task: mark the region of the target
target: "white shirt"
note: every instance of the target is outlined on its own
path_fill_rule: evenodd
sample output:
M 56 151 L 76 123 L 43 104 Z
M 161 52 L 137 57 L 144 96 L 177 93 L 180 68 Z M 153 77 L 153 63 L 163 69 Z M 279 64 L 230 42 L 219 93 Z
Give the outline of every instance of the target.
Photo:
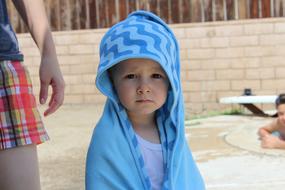
M 163 162 L 163 157 L 161 144 L 158 144 L 152 143 L 144 139 L 138 135 L 136 134 L 137 139 L 141 150 L 145 165 L 148 174 L 151 182 L 152 190 L 159 190 L 161 189 L 164 175 Z

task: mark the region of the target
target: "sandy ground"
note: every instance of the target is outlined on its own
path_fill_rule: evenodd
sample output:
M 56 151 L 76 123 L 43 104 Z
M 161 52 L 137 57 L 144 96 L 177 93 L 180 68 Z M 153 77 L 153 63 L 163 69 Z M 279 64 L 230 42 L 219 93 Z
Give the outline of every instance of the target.
M 269 150 L 261 149 L 259 145 L 259 141 L 256 134 L 257 128 L 272 119 L 266 118 L 247 116 L 216 116 L 208 118 L 192 120 L 186 124 L 186 134 L 195 159 L 206 183 L 207 189 L 212 190 L 276 190 L 284 189 L 285 183 L 285 151 L 279 150 Z M 85 158 L 92 131 L 102 112 L 102 107 L 94 105 L 65 105 L 53 115 L 43 119 L 51 139 L 49 142 L 43 144 L 38 147 L 40 164 L 41 180 L 43 190 L 84 190 Z M 42 113 L 45 107 L 40 107 Z

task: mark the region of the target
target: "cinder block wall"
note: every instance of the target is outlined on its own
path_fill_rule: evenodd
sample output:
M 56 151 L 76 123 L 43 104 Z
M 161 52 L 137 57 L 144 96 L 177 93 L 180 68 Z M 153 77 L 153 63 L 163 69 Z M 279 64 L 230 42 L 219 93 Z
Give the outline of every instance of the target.
M 180 43 L 182 68 L 181 72 L 186 111 L 187 115 L 197 115 L 206 114 L 213 111 L 221 111 L 237 105 L 222 105 L 218 103 L 219 98 L 229 96 L 241 95 L 244 88 L 251 88 L 254 95 L 271 95 L 285 92 L 285 18 L 255 19 L 254 20 L 185 24 L 171 25 Z M 54 36 L 60 64 L 66 81 L 66 89 L 65 104 L 72 104 L 86 103 L 103 104 L 106 99 L 99 93 L 94 84 L 99 58 L 99 46 L 100 40 L 107 29 L 96 30 L 73 31 L 67 32 L 55 32 Z M 31 73 L 35 92 L 37 95 L 39 90 L 38 67 L 40 60 L 39 53 L 29 34 L 18 35 L 20 45 L 22 50 L 25 55 L 25 62 Z M 259 105 L 269 109 L 274 109 L 274 105 Z

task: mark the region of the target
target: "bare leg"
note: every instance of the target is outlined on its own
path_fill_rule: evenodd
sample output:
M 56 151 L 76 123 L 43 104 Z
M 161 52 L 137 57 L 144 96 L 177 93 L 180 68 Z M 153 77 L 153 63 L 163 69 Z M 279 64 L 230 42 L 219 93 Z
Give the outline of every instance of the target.
M 39 169 L 38 164 L 37 149 L 36 145 L 25 145 L 27 146 L 22 146 L 5 150 L 0 150 L 0 185 L 1 189 L 6 190 L 40 190 L 40 184 Z

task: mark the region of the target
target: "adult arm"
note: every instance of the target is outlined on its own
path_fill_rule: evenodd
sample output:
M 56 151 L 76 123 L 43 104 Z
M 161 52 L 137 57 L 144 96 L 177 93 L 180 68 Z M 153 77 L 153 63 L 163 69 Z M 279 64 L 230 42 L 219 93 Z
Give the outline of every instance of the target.
M 52 92 L 51 97 L 49 101 L 47 110 L 45 110 L 44 115 L 46 116 L 54 112 L 62 105 L 64 98 L 64 80 L 60 70 L 56 54 L 55 46 L 52 37 L 51 31 L 48 22 L 43 2 L 42 0 L 12 0 L 15 6 L 22 18 L 28 27 L 32 37 L 40 51 L 41 57 L 41 62 L 39 71 L 40 79 L 40 95 L 39 97 L 41 105 L 45 103 L 48 97 L 48 92 L 49 84 L 52 88 Z

